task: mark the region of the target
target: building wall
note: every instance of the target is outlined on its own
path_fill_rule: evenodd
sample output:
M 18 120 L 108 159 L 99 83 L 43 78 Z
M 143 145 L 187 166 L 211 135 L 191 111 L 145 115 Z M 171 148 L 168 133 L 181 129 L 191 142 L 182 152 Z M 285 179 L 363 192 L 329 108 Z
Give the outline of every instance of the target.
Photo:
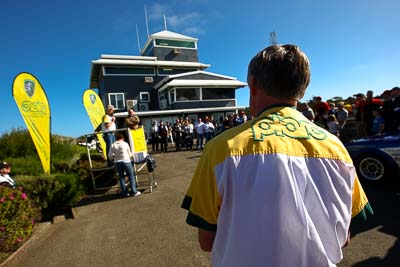
M 155 47 L 154 50 L 154 56 L 159 60 L 173 61 L 194 62 L 198 62 L 198 54 L 197 49 L 189 49 L 181 48 L 180 50 L 181 52 L 177 54 L 178 53 L 174 53 L 174 48 L 168 47 Z
M 150 101 L 149 106 L 150 110 L 154 110 L 159 108 L 157 94 L 153 88 L 160 80 L 164 78 L 163 76 L 159 77 L 155 76 L 150 76 L 154 78 L 152 83 L 144 83 L 144 76 L 106 76 L 102 85 L 104 89 L 100 90 L 104 95 L 107 105 L 108 103 L 108 93 L 124 93 L 125 97 L 125 101 L 129 99 L 136 99 L 139 103 L 140 97 L 140 92 L 150 92 Z
M 202 74 L 204 73 L 199 73 L 197 74 L 189 75 L 180 77 L 176 77 L 175 80 L 181 80 L 181 79 L 185 80 L 189 79 L 198 80 L 228 80 L 225 78 L 212 75 Z

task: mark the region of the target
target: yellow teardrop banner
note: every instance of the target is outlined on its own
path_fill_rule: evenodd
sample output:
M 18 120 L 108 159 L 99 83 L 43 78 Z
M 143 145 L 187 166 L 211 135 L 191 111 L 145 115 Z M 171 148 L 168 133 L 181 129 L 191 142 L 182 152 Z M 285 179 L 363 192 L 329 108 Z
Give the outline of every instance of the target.
M 20 73 L 15 78 L 13 84 L 12 92 L 14 99 L 25 122 L 27 128 L 30 134 L 42 164 L 45 173 L 50 174 L 50 108 L 46 94 L 38 79 L 29 73 Z
M 105 114 L 105 111 L 104 106 L 100 98 L 97 93 L 93 90 L 92 89 L 88 89 L 84 92 L 83 97 L 83 104 L 87 112 L 89 118 L 91 122 L 94 129 L 94 130 L 98 129 L 102 122 L 102 119 Z M 106 145 L 104 140 L 102 134 L 98 134 L 96 135 L 100 143 L 103 153 L 104 157 L 107 158 L 106 151 Z

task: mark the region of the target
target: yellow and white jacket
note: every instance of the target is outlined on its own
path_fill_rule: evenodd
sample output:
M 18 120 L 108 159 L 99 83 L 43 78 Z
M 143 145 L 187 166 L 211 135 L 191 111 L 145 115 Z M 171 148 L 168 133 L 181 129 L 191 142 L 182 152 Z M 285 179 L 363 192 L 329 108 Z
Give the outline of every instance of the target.
M 221 134 L 208 143 L 202 155 L 182 205 L 188 212 L 187 223 L 196 227 L 216 232 L 212 253 L 212 266 L 308 266 L 335 266 L 343 257 L 341 249 L 346 241 L 351 219 L 368 205 L 368 201 L 358 179 L 350 156 L 338 138 L 314 124 L 292 107 L 276 106 L 266 110 L 256 118 Z

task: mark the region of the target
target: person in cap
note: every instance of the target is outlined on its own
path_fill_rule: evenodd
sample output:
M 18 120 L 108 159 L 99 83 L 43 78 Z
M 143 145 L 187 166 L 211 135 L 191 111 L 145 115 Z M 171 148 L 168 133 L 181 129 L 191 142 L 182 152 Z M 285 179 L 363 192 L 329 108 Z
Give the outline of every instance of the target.
M 342 248 L 349 239 L 349 229 L 351 218 L 357 215 L 368 206 L 368 201 L 358 180 L 351 158 L 346 149 L 337 137 L 311 122 L 294 107 L 303 96 L 310 80 L 310 66 L 307 56 L 296 45 L 275 45 L 266 48 L 256 54 L 250 62 L 248 69 L 248 83 L 250 90 L 250 111 L 254 119 L 221 133 L 206 144 L 181 207 L 188 210 L 186 221 L 189 225 L 197 227 L 200 247 L 206 251 L 211 251 L 212 266 L 268 266 L 281 267 L 294 266 L 333 266 L 343 259 Z
M 11 164 L 8 163 L 3 161 L 3 162 L 0 163 L 0 185 L 12 188 L 15 188 L 16 186 L 15 180 L 11 178 L 9 174 L 10 174 L 11 170 Z
M 115 118 L 113 114 L 114 112 L 114 106 L 108 104 L 107 108 L 106 113 L 103 117 L 102 123 L 102 127 L 103 137 L 106 144 L 107 165 L 109 166 L 113 166 L 113 160 L 108 157 L 109 152 L 111 146 L 115 141 L 114 131 L 116 130 Z

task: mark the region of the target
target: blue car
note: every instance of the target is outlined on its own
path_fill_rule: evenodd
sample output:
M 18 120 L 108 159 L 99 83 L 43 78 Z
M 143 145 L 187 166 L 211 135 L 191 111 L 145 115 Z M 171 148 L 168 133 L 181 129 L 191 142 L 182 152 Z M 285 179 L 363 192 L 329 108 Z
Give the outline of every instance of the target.
M 346 147 L 352 158 L 358 174 L 361 179 L 365 179 L 369 181 L 378 181 L 392 179 L 400 179 L 399 175 L 400 173 L 400 133 L 389 135 L 378 135 L 356 140 L 347 144 Z

